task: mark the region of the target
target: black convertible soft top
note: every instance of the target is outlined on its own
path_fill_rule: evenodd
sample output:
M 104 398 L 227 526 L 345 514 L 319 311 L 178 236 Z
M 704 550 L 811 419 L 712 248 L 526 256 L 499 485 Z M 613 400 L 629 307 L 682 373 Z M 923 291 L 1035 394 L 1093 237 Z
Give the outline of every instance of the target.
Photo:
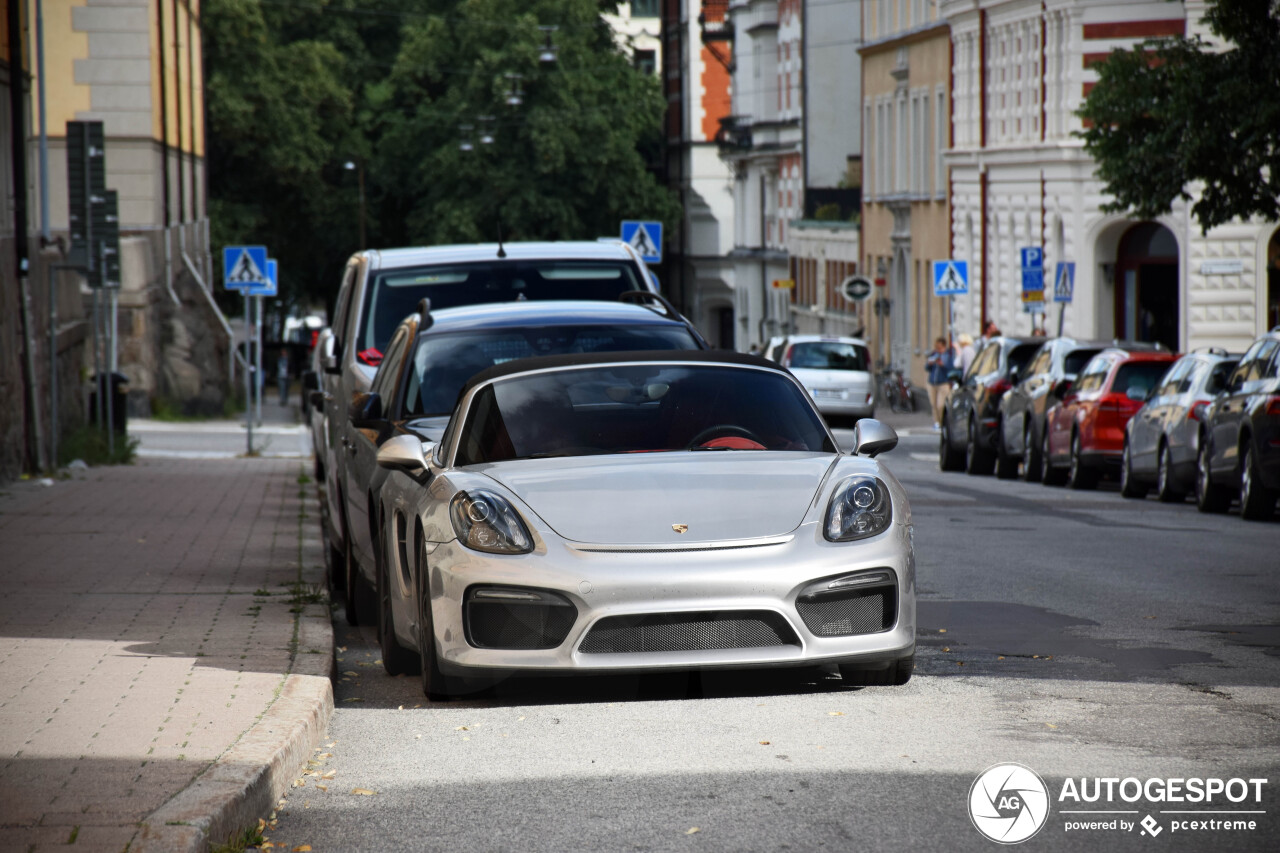
M 719 364 L 770 368 L 776 370 L 784 370 L 779 364 L 759 356 L 724 350 L 659 350 L 579 353 L 532 357 L 514 360 L 492 366 L 473 375 L 462 388 L 459 399 L 477 385 L 505 376 L 543 369 L 600 364 L 633 363 L 669 363 L 673 362 Z

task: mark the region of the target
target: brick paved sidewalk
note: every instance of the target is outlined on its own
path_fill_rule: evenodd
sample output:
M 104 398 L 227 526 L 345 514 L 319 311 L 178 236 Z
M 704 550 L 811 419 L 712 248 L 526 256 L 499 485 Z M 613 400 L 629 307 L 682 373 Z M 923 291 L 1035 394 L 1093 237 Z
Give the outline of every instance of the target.
M 0 850 L 48 850 L 74 842 L 80 850 L 203 850 L 267 814 L 325 729 L 333 705 L 329 681 L 333 638 L 326 604 L 316 602 L 324 586 L 313 485 L 298 483 L 311 466 L 301 461 L 246 459 L 214 462 L 146 459 L 133 466 L 91 469 L 48 488 L 25 483 L 0 486 L 0 846 Z

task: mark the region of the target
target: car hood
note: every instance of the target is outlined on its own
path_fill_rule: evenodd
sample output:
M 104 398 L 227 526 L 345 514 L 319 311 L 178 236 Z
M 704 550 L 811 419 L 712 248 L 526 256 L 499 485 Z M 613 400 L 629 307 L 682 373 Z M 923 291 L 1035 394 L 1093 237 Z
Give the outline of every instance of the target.
M 847 388 L 861 390 L 869 390 L 871 385 L 870 374 L 864 371 L 850 370 L 834 370 L 807 368 L 789 368 L 793 375 L 807 388 L 818 387 L 824 387 Z
M 619 545 L 685 545 L 704 542 L 758 538 L 788 534 L 801 524 L 825 476 L 838 457 L 828 453 L 736 451 L 703 451 L 519 460 L 484 466 L 483 472 L 509 489 L 537 513 L 559 536 L 572 541 Z M 677 533 L 674 525 L 687 525 L 687 533 Z

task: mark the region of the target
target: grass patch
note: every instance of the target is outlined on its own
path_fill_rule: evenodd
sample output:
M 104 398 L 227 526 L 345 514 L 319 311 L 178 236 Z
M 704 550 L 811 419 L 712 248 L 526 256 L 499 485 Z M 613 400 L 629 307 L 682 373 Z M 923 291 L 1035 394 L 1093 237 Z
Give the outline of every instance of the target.
M 233 833 L 224 844 L 217 844 L 210 847 L 211 853 L 244 853 L 247 849 L 260 847 L 265 840 L 259 825 L 243 829 L 238 833 Z
M 92 466 L 133 464 L 140 439 L 126 435 L 116 434 L 114 444 L 114 453 L 108 448 L 108 433 L 93 425 L 81 425 L 60 439 L 58 448 L 59 466 L 65 466 L 77 458 Z

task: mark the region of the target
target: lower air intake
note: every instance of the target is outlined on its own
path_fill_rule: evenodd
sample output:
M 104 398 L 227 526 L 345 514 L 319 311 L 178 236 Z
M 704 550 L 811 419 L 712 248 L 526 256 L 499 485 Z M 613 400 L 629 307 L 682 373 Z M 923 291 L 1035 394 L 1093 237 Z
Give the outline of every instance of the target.
M 876 633 L 888 630 L 894 623 L 896 607 L 896 595 L 893 587 L 881 586 L 865 590 L 837 591 L 820 595 L 801 596 L 797 601 L 797 609 L 807 628 L 815 635 L 821 637 L 834 637 Z
M 709 612 L 677 613 L 606 617 L 597 623 L 580 644 L 579 651 L 583 653 L 617 654 L 622 653 L 671 652 L 777 647 L 799 644 L 798 638 L 785 620 L 778 614 L 767 611 L 747 611 L 743 612 Z
M 474 646 L 482 648 L 516 650 L 531 650 L 555 648 L 563 643 L 576 619 L 576 609 L 567 603 L 556 605 L 477 600 L 473 599 L 467 602 L 465 613 L 468 640 Z

